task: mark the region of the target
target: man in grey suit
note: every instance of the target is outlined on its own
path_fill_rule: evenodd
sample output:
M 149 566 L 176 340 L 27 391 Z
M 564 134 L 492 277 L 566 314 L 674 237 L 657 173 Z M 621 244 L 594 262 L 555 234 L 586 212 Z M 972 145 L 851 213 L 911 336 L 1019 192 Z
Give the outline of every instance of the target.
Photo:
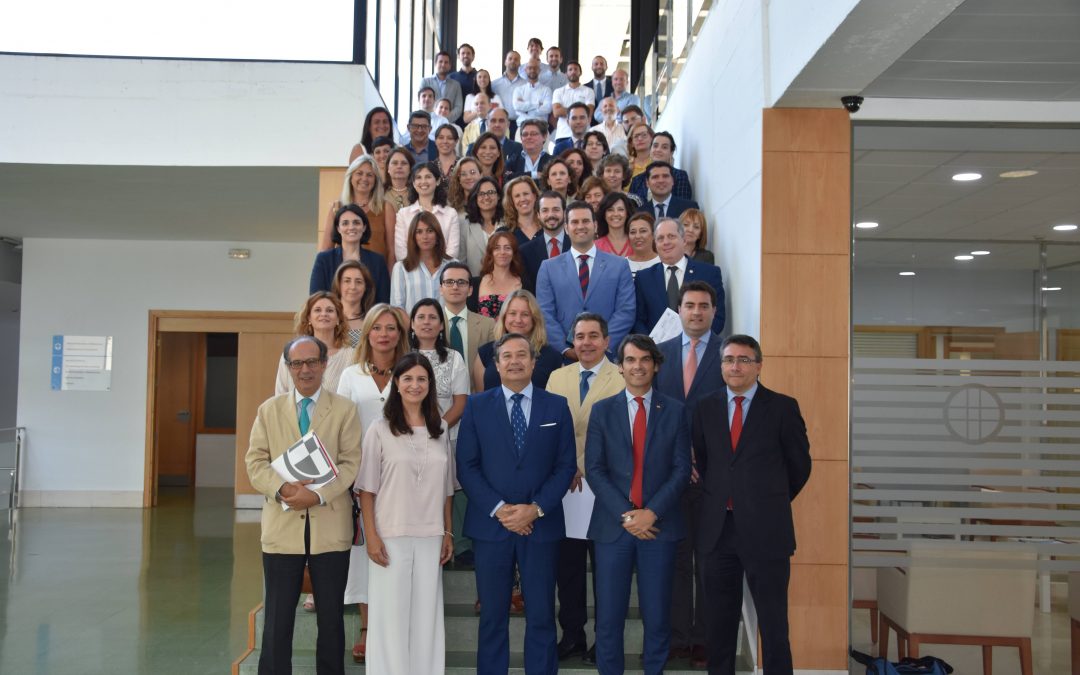
M 445 51 L 440 51 L 436 56 L 435 64 L 436 68 L 433 76 L 423 78 L 420 84 L 421 89 L 426 86 L 430 87 L 436 92 L 435 101 L 445 98 L 451 101 L 451 110 L 447 118 L 451 121 L 459 120 L 462 116 L 464 101 L 460 84 L 450 76 L 452 66 L 450 54 Z

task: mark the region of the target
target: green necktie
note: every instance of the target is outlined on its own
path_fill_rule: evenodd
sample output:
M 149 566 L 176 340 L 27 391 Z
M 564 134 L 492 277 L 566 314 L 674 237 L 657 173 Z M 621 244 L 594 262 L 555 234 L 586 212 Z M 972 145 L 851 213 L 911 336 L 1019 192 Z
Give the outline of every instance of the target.
M 465 351 L 461 333 L 458 327 L 458 323 L 462 320 L 461 317 L 455 316 L 451 318 L 450 342 L 451 348 L 456 351 L 464 357 L 465 355 Z
M 299 419 L 299 427 L 301 435 L 305 435 L 308 431 L 310 426 L 310 416 L 308 410 L 308 406 L 313 402 L 311 398 L 303 398 L 301 401 Z

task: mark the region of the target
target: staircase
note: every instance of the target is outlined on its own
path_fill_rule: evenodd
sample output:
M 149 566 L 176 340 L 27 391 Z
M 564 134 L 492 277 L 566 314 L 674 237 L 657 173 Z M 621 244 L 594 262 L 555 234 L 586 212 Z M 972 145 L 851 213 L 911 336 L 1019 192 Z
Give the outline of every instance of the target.
M 444 588 L 447 675 L 465 675 L 475 673 L 478 618 L 473 611 L 476 596 L 474 571 L 445 570 L 443 574 Z M 314 614 L 305 612 L 298 604 L 293 644 L 293 672 L 299 675 L 315 675 L 315 662 L 316 619 Z M 626 674 L 643 673 L 639 656 L 642 650 L 643 628 L 639 613 L 635 583 L 632 587 L 625 637 Z M 525 627 L 525 617 L 512 615 L 510 621 L 510 674 L 524 674 L 522 649 Z M 253 612 L 252 651 L 238 663 L 240 675 L 256 675 L 263 630 L 263 610 Z M 360 620 L 356 605 L 346 607 L 345 620 L 346 646 L 350 651 L 359 633 Z M 583 662 L 576 656 L 559 663 L 561 673 L 596 673 L 596 667 Z M 691 669 L 687 660 L 671 660 L 664 672 L 673 675 L 703 674 L 703 669 Z M 744 637 L 740 629 L 739 671 L 751 672 Z M 592 612 L 591 578 L 588 593 L 590 616 L 586 629 L 589 646 L 594 643 Z M 346 662 L 346 674 L 366 673 L 364 666 L 353 663 L 349 653 L 342 655 Z

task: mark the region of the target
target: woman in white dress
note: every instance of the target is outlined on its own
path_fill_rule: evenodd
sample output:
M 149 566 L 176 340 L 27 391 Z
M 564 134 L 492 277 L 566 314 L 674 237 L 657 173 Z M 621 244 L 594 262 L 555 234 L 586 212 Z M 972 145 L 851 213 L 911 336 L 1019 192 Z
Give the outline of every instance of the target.
M 306 335 L 315 337 L 327 345 L 329 357 L 323 377 L 323 386 L 332 391 L 336 390 L 340 376 L 351 362 L 352 349 L 348 341 L 349 325 L 341 302 L 335 294 L 324 291 L 318 291 L 310 296 L 296 316 L 295 331 L 296 336 Z M 292 380 L 283 356 L 279 361 L 275 384 L 275 395 L 286 393 L 293 389 Z
M 442 306 L 435 299 L 423 299 L 414 306 L 410 315 L 409 345 L 427 358 L 431 364 L 434 372 L 436 391 L 440 414 L 446 423 L 452 448 L 456 445 L 457 425 L 463 413 L 469 391 L 469 374 L 462 355 L 449 347 L 445 327 L 445 316 Z
M 414 675 L 443 673 L 445 666 L 445 642 L 441 567 L 452 557 L 451 503 L 454 490 L 454 464 L 445 421 L 440 416 L 433 369 L 427 358 L 419 353 L 409 353 L 395 364 L 390 392 L 381 418 L 363 434 L 363 458 L 355 486 L 360 493 L 369 560 L 371 643 L 367 671 L 384 675 Z
M 367 313 L 362 331 L 362 339 L 355 353 L 355 362 L 342 373 L 336 392 L 347 397 L 357 405 L 363 433 L 367 431 L 380 417 L 390 389 L 393 366 L 408 350 L 405 327 L 400 314 L 387 304 L 381 303 L 371 308 Z M 361 616 L 361 634 L 353 649 L 353 660 L 361 664 L 365 660 L 366 648 L 368 584 L 367 573 L 367 554 L 364 544 L 351 549 L 349 575 L 345 593 L 345 604 L 359 603 Z

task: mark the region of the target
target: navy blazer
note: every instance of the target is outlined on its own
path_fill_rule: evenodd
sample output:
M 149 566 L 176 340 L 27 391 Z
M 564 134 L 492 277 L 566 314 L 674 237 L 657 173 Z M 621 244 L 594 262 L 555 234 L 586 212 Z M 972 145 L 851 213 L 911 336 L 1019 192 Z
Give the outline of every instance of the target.
M 506 156 L 506 171 L 514 177 L 525 175 L 532 175 L 525 172 L 525 152 L 522 150 L 511 156 Z M 546 167 L 554 158 L 545 151 L 542 151 L 537 166 L 538 173 L 542 173 Z M 533 180 L 539 181 L 539 177 Z
M 552 152 L 553 156 L 558 157 L 566 150 L 574 148 L 575 140 L 572 135 L 558 140 L 555 144 Z M 579 181 L 582 179 L 579 176 Z
M 684 334 L 660 343 L 658 346 L 665 360 L 653 384 L 658 390 L 685 405 L 688 419 L 699 400 L 725 387 L 721 372 L 720 349 L 723 339 L 719 334 L 713 332 L 709 336 L 703 355 L 699 363 L 688 394 L 684 393 L 684 388 L 682 367 Z
M 686 171 L 678 168 L 673 168 L 673 174 L 674 186 L 672 192 L 673 196 L 683 199 L 689 200 L 693 200 L 693 196 L 692 187 L 688 175 Z M 629 187 L 626 193 L 637 195 L 643 203 L 648 199 L 647 177 L 645 173 L 640 173 L 632 179 Z
M 739 521 L 736 548 L 741 556 L 764 560 L 790 557 L 796 548 L 791 503 L 807 482 L 811 472 L 811 459 L 805 423 L 795 399 L 770 390 L 759 384 L 746 415 L 737 447 L 732 449 L 728 417 L 727 388 L 723 388 L 702 400 L 693 411 L 691 439 L 697 454 L 697 468 L 701 476 L 702 500 L 696 544 L 701 552 L 713 551 L 720 537 L 726 519 L 722 517 L 730 499 Z
M 546 238 L 541 230 L 534 238 L 522 244 L 519 240 L 519 252 L 524 266 L 523 287 L 535 295 L 536 281 L 540 266 L 550 256 Z M 571 245 L 569 238 L 564 231 L 560 245 L 560 252 L 564 252 L 569 249 Z
M 460 423 L 456 449 L 457 477 L 468 498 L 463 533 L 474 540 L 495 542 L 505 540 L 513 534 L 491 515 L 500 501 L 512 504 L 538 504 L 546 515 L 534 521 L 531 537 L 536 542 L 554 542 L 562 539 L 565 533 L 562 499 L 577 471 L 574 426 L 566 399 L 534 387 L 525 445 L 519 458 L 515 452 L 513 437 L 502 386 L 469 397 Z
M 330 291 L 333 283 L 335 272 L 343 261 L 343 250 L 339 247 L 335 247 L 329 250 L 320 252 L 316 255 L 309 283 L 309 295 L 318 291 Z M 360 253 L 360 262 L 366 266 L 371 274 L 375 284 L 375 302 L 389 303 L 390 294 L 390 278 L 384 257 L 376 252 L 361 248 Z
M 635 277 L 636 307 L 636 321 L 633 332 L 648 334 L 652 329 L 668 307 L 666 266 L 661 262 L 639 271 Z M 704 281 L 714 288 L 717 294 L 716 311 L 712 328 L 714 333 L 722 333 L 725 325 L 725 295 L 720 267 L 688 259 L 683 284 L 693 281 Z
M 508 164 L 510 162 L 510 158 L 520 155 L 523 150 L 521 144 L 510 139 L 504 139 L 501 146 L 502 148 L 504 159 L 504 164 Z M 472 150 L 474 143 L 472 143 L 467 147 L 465 155 L 473 157 Z
M 588 531 L 588 538 L 601 543 L 612 543 L 623 533 L 622 514 L 637 507 L 629 500 L 634 466 L 632 437 L 626 397 L 624 390 L 615 395 L 597 402 L 590 413 L 585 449 L 585 464 L 588 483 L 596 497 Z M 657 516 L 658 541 L 677 541 L 687 535 L 679 498 L 688 483 L 691 471 L 688 421 L 681 403 L 654 389 L 647 424 L 643 474 L 642 507 L 652 510 Z
M 593 118 L 594 122 L 599 122 L 603 120 L 600 112 L 602 98 L 613 96 L 612 76 L 606 76 L 604 80 L 603 91 L 603 95 L 594 101 L 594 111 Z M 595 93 L 596 89 L 596 80 L 595 78 L 589 82 L 584 84 Z
M 697 202 L 693 200 L 680 198 L 673 194 L 667 206 L 665 213 L 665 217 L 677 219 L 684 211 L 690 208 L 698 209 L 700 208 Z M 639 212 L 646 212 L 655 216 L 656 214 L 655 205 L 651 199 L 645 201 L 643 205 L 639 208 Z

